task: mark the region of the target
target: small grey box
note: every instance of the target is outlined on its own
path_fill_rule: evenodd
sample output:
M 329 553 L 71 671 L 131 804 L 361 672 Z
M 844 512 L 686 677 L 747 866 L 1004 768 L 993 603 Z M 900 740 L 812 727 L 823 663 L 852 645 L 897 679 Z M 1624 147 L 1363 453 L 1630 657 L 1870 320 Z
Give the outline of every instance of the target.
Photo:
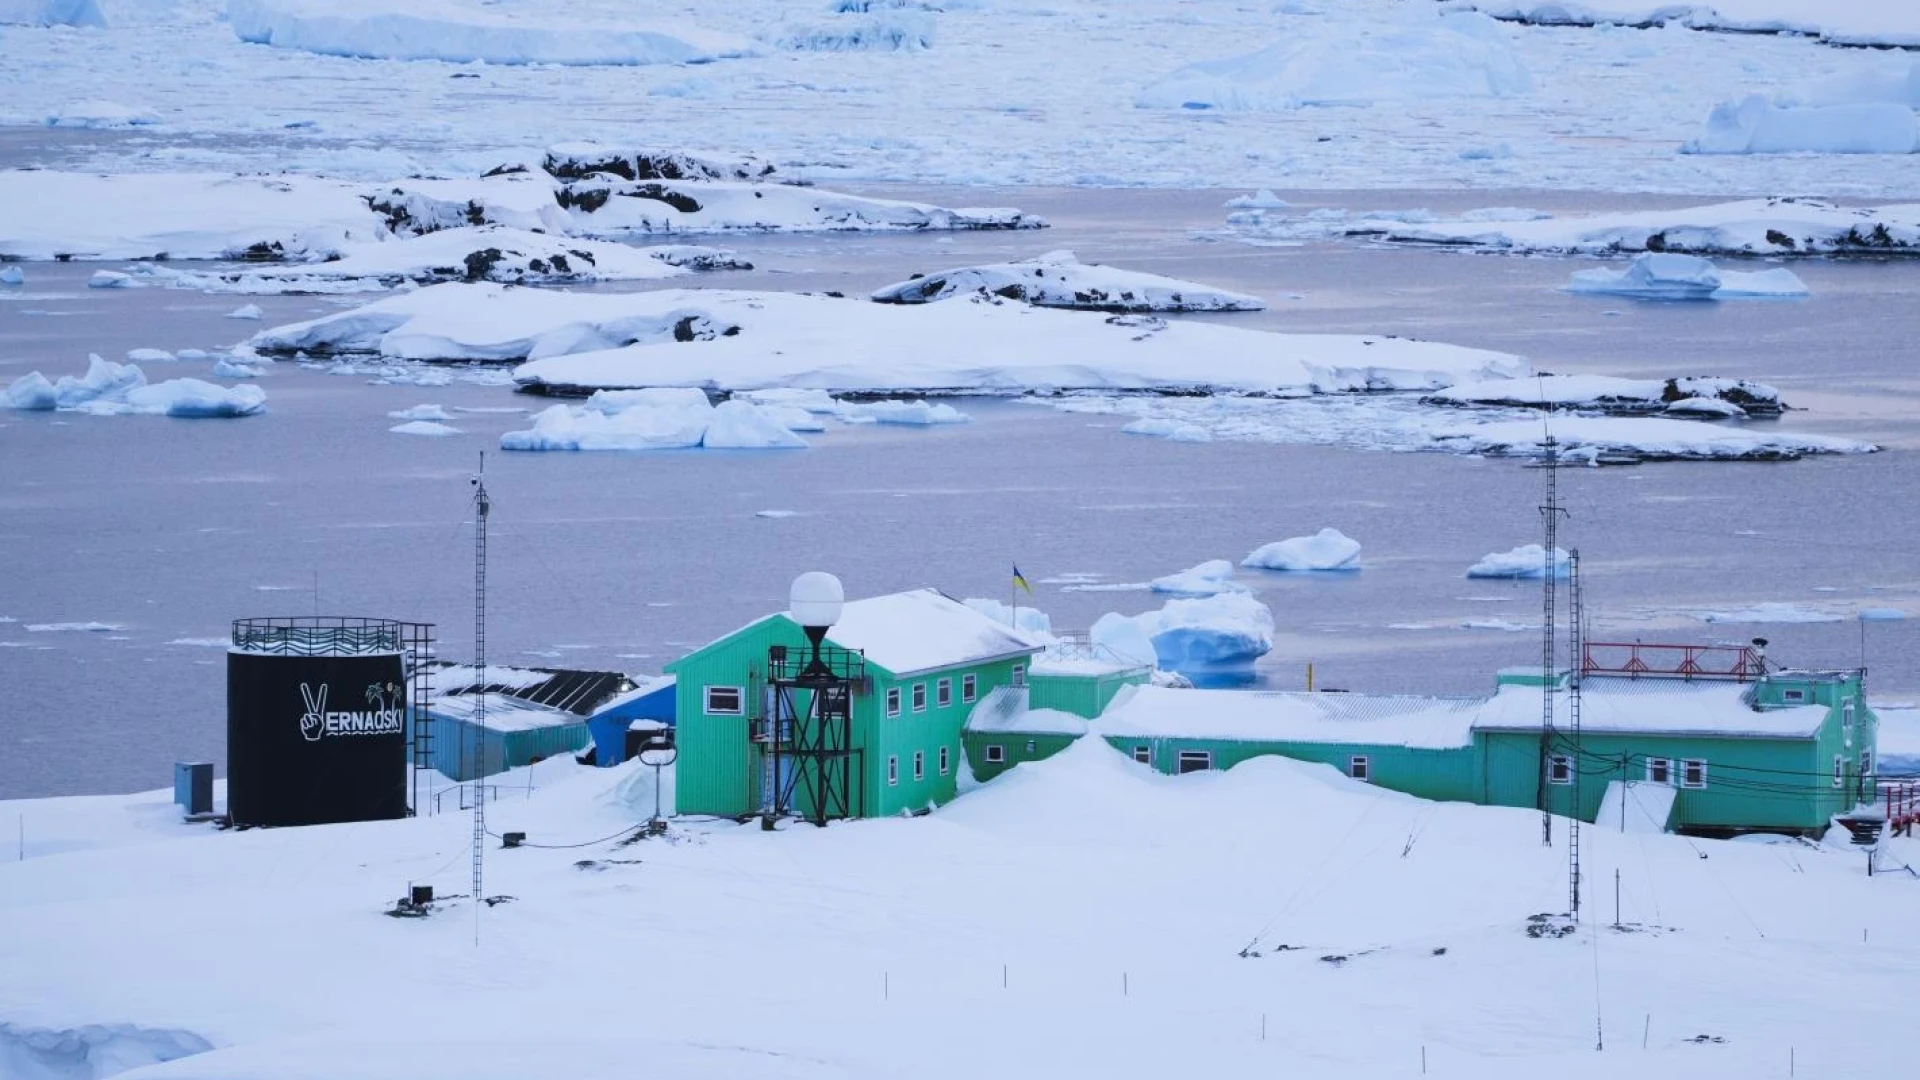
M 176 762 L 174 782 L 174 800 L 188 816 L 211 814 L 213 810 L 213 764 L 209 762 Z

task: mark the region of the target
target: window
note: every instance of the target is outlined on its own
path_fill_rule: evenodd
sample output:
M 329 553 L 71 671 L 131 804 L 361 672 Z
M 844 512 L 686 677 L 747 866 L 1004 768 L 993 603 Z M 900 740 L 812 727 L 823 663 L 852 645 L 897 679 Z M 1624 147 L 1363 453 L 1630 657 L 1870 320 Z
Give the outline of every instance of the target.
M 1370 764 L 1369 757 L 1364 755 L 1352 755 L 1349 762 L 1349 774 L 1351 778 L 1365 782 L 1370 780 Z
M 1671 785 L 1672 781 L 1672 760 L 1665 758 L 1649 758 L 1646 763 L 1646 779 L 1648 783 Z
M 1029 739 L 1025 745 L 1025 752 L 1029 754 L 1033 754 L 1037 752 L 1037 740 Z
M 1012 664 L 1010 684 L 1015 687 L 1024 687 L 1026 683 L 1026 665 L 1022 663 Z
M 898 781 L 898 760 L 897 756 L 889 756 L 887 760 L 887 782 L 890 786 L 897 785 Z
M 925 771 L 925 756 L 924 751 L 915 751 L 913 758 L 913 777 L 915 781 L 920 781 L 924 779 Z
M 1573 777 L 1573 765 L 1570 757 L 1565 755 L 1551 755 L 1548 761 L 1548 779 L 1551 784 L 1562 785 L 1568 785 L 1572 783 Z
M 1870 782 L 1873 776 L 1873 750 L 1862 750 L 1860 754 L 1860 774 L 1864 782 Z
M 950 766 L 949 748 L 944 746 L 939 749 L 938 756 L 938 766 L 939 774 L 943 776 L 948 774 Z
M 1132 754 L 1133 758 L 1138 762 L 1145 764 L 1151 764 L 1152 757 L 1150 745 L 1137 745 L 1133 747 Z
M 941 678 L 936 685 L 936 705 L 943 708 L 952 705 L 952 678 Z
M 743 715 L 743 688 L 736 686 L 710 686 L 705 687 L 705 713 L 712 715 Z
M 927 704 L 927 690 L 925 682 L 913 684 L 911 693 L 912 703 L 912 710 L 917 713 L 925 711 Z
M 887 689 L 886 698 L 886 716 L 892 718 L 901 715 L 901 695 L 898 686 Z
M 973 674 L 967 674 L 962 677 L 962 701 L 970 703 L 977 698 L 977 676 Z
M 1855 707 L 1852 699 L 1844 703 L 1842 712 L 1843 720 L 1843 728 L 1850 729 L 1853 727 L 1855 718 Z
M 1833 762 L 1832 786 L 1836 788 L 1843 788 L 1845 779 L 1845 760 L 1843 755 L 1834 755 Z
M 1708 763 L 1701 759 L 1684 759 L 1681 764 L 1681 786 L 1685 788 L 1699 789 L 1707 787 L 1707 771 Z
M 985 750 L 985 759 L 987 763 L 992 764 L 1002 763 L 1005 759 L 1004 747 L 1000 745 L 986 745 Z
M 1179 752 L 1178 759 L 1178 773 L 1183 774 L 1211 769 L 1212 762 L 1210 751 L 1190 751 L 1184 750 Z
M 1796 688 L 1794 689 L 1784 689 L 1782 692 L 1783 701 L 1789 703 L 1804 703 L 1806 700 L 1806 690 Z

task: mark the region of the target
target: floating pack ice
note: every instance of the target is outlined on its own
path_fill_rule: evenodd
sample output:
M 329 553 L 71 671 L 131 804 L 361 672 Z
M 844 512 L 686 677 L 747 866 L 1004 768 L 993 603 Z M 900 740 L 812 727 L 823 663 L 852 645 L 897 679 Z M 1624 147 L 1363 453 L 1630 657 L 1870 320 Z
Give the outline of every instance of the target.
M 1600 268 L 1574 272 L 1569 288 L 1572 292 L 1624 295 L 1648 299 L 1677 300 L 1714 300 L 1757 297 L 1807 297 L 1807 286 L 1785 267 L 1750 273 L 1722 271 L 1705 257 L 1668 253 L 1643 253 L 1635 256 L 1625 271 Z
M 1284 571 L 1347 571 L 1360 569 L 1358 561 L 1361 545 L 1334 528 L 1323 528 L 1313 535 L 1290 538 L 1265 545 L 1251 552 L 1242 562 L 1243 566 Z
M 1224 558 L 1204 562 L 1181 572 L 1156 578 L 1149 584 L 1152 591 L 1185 597 L 1206 597 L 1232 591 L 1246 591 L 1244 587 L 1232 581 L 1233 564 Z
M 1503 553 L 1488 554 L 1468 569 L 1465 575 L 1470 578 L 1530 579 L 1545 579 L 1545 550 L 1542 545 L 1530 544 L 1520 546 Z M 1555 548 L 1554 573 L 1556 578 L 1566 578 L 1569 573 L 1570 559 L 1566 550 Z

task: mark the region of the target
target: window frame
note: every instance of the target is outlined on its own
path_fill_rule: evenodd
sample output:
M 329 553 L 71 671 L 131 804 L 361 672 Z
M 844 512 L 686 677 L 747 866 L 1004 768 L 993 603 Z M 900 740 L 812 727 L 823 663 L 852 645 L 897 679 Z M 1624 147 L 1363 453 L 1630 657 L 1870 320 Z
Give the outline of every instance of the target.
M 1361 782 L 1371 783 L 1371 768 L 1370 755 L 1350 755 L 1348 766 L 1348 777 Z
M 1701 790 L 1708 787 L 1708 774 L 1709 764 L 1706 759 L 1680 759 L 1679 786 L 1684 789 L 1693 790 Z M 1697 777 L 1689 780 L 1689 774 L 1697 772 Z
M 1782 702 L 1788 704 L 1805 704 L 1808 700 L 1805 688 L 1782 688 Z
M 890 718 L 898 718 L 901 714 L 902 695 L 898 686 L 887 688 L 885 700 L 885 717 Z
M 1561 754 L 1553 754 L 1548 756 L 1547 767 L 1547 780 L 1550 785 L 1567 786 L 1573 784 L 1574 772 L 1573 758 L 1569 755 Z
M 952 677 L 942 677 L 936 682 L 935 699 L 934 704 L 936 708 L 946 708 L 952 705 Z
M 1150 744 L 1139 744 L 1132 747 L 1132 754 L 1134 761 L 1151 766 L 1152 762 L 1152 748 Z
M 1674 786 L 1676 776 L 1673 759 L 1664 757 L 1648 757 L 1645 762 L 1646 770 L 1646 782 Z
M 939 748 L 937 761 L 939 775 L 944 776 L 948 775 L 950 770 L 950 748 L 944 745 Z
M 1832 786 L 1836 789 L 1842 789 L 1845 785 L 1845 770 L 1846 754 L 1835 754 L 1833 760 Z
M 1005 746 L 998 744 L 989 744 L 984 746 L 984 761 L 988 764 L 1004 764 L 1006 759 Z
M 1181 750 L 1178 754 L 1176 765 L 1176 775 L 1184 775 L 1194 772 L 1213 770 L 1213 756 L 1211 751 L 1201 750 Z M 1190 768 L 1188 766 L 1197 762 L 1198 767 Z
M 1853 699 L 1849 699 L 1843 703 L 1842 710 L 1843 730 L 1850 733 L 1855 725 L 1856 711 Z
M 978 692 L 978 679 L 976 674 L 969 673 L 962 676 L 961 685 L 961 699 L 963 703 L 970 703 L 976 700 Z
M 926 711 L 928 699 L 927 686 L 923 680 L 912 684 L 910 697 L 911 705 L 911 711 L 917 714 Z
M 1873 780 L 1874 752 L 1871 748 L 1861 750 L 1859 754 L 1860 773 L 1863 785 Z
M 898 785 L 898 755 L 890 755 L 887 759 L 887 783 L 889 787 Z
M 925 777 L 925 750 L 915 750 L 913 756 L 913 779 L 917 782 L 923 781 Z
M 703 686 L 703 714 L 717 716 L 744 716 L 746 695 L 744 686 L 728 684 L 708 684 Z M 734 695 L 735 706 L 731 709 L 720 709 L 714 707 L 714 695 L 716 691 L 730 692 Z
M 1023 662 L 1016 662 L 1012 664 L 1010 676 L 1010 685 L 1017 688 L 1027 686 L 1027 665 Z

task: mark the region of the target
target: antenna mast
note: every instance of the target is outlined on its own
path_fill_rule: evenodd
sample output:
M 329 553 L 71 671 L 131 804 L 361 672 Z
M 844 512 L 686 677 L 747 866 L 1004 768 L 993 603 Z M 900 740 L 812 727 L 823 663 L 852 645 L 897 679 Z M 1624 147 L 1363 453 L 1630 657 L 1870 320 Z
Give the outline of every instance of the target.
M 484 904 L 483 869 L 486 829 L 485 822 L 486 770 L 484 766 L 487 688 L 485 641 L 486 617 L 487 534 L 491 503 L 484 481 L 484 451 L 480 451 L 480 471 L 473 476 L 475 520 L 475 661 L 479 691 L 476 697 L 473 726 L 475 734 L 473 823 L 471 848 L 472 866 L 472 895 L 475 914 L 475 945 L 479 942 L 480 910 Z
M 1544 440 L 1545 464 L 1547 483 L 1546 501 L 1540 508 L 1545 524 L 1545 541 L 1543 587 L 1542 695 L 1543 709 L 1537 794 L 1539 807 L 1542 812 L 1542 844 L 1552 846 L 1552 812 L 1550 792 L 1554 735 L 1554 693 L 1557 683 L 1556 619 L 1557 613 L 1557 533 L 1560 516 L 1566 512 L 1559 505 L 1557 493 L 1557 475 L 1558 455 L 1557 442 L 1549 433 Z
M 1570 552 L 1569 569 L 1570 650 L 1572 659 L 1570 675 L 1569 715 L 1572 741 L 1571 768 L 1573 807 L 1568 826 L 1570 918 L 1577 923 L 1580 913 L 1582 790 L 1581 687 L 1584 662 L 1583 648 L 1584 630 L 1582 623 L 1582 588 L 1579 551 L 1575 549 Z

